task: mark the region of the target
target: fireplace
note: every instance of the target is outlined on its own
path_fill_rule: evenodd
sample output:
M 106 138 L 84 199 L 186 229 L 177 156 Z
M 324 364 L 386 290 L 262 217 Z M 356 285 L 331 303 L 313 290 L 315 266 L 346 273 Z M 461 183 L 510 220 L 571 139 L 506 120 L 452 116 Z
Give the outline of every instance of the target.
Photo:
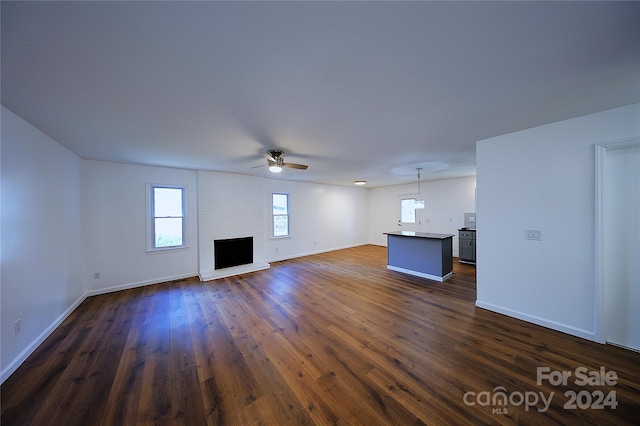
M 214 266 L 215 270 L 253 263 L 253 237 L 244 237 L 242 238 L 234 238 L 230 239 L 214 240 Z

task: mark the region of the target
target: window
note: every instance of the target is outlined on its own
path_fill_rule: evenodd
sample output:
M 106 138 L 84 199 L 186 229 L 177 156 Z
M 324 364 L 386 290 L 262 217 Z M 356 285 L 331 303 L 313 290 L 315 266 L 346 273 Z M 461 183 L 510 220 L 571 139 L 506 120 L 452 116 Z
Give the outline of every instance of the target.
M 273 226 L 272 233 L 272 237 L 285 237 L 289 236 L 289 195 L 282 193 L 272 193 L 272 214 L 273 218 L 272 225 Z
M 415 202 L 415 198 L 406 198 L 401 200 L 401 223 L 415 223 L 416 221 Z
M 149 250 L 161 250 L 186 247 L 185 237 L 186 233 L 185 208 L 185 187 L 172 186 L 150 185 L 149 190 L 150 221 L 149 244 Z

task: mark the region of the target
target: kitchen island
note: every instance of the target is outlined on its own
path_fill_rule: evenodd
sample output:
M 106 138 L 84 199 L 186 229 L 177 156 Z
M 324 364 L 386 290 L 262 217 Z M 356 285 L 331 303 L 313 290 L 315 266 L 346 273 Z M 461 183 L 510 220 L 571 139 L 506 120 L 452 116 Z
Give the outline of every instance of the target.
M 388 259 L 388 269 L 442 282 L 451 277 L 453 273 L 453 261 L 452 248 L 454 235 L 405 231 L 383 233 L 387 235 Z

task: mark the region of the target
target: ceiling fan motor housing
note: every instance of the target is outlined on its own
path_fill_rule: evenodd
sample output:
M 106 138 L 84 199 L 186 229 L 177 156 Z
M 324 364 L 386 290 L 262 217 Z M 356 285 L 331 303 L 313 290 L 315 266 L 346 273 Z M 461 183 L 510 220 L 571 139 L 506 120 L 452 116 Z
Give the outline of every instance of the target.
M 279 159 L 284 153 L 283 151 L 272 149 L 274 150 L 269 150 L 267 151 L 270 156 L 275 160 Z
M 284 152 L 276 149 L 272 149 L 267 151 L 267 155 L 264 156 L 267 157 L 269 166 L 285 167 L 303 170 L 305 170 L 309 167 L 307 165 L 292 163 L 285 163 L 283 156 Z

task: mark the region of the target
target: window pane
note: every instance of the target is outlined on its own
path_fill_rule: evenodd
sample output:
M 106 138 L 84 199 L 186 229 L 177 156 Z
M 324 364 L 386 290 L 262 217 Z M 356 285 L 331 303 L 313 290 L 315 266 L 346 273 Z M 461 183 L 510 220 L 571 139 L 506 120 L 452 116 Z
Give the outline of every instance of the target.
M 182 238 L 183 222 L 183 218 L 155 218 L 155 247 L 166 247 L 179 246 L 183 244 Z
M 416 219 L 415 210 L 415 199 L 411 198 L 412 199 L 401 199 L 401 223 L 415 223 Z
M 288 229 L 288 216 L 285 215 L 281 216 L 273 216 L 273 235 L 277 237 L 280 236 L 289 236 Z
M 183 205 L 182 198 L 182 189 L 178 188 L 154 188 L 154 213 L 155 217 L 166 217 L 170 216 L 175 217 L 183 217 L 182 207 Z
M 273 209 L 273 215 L 280 214 L 288 214 L 288 194 L 273 194 L 273 203 L 272 201 Z

